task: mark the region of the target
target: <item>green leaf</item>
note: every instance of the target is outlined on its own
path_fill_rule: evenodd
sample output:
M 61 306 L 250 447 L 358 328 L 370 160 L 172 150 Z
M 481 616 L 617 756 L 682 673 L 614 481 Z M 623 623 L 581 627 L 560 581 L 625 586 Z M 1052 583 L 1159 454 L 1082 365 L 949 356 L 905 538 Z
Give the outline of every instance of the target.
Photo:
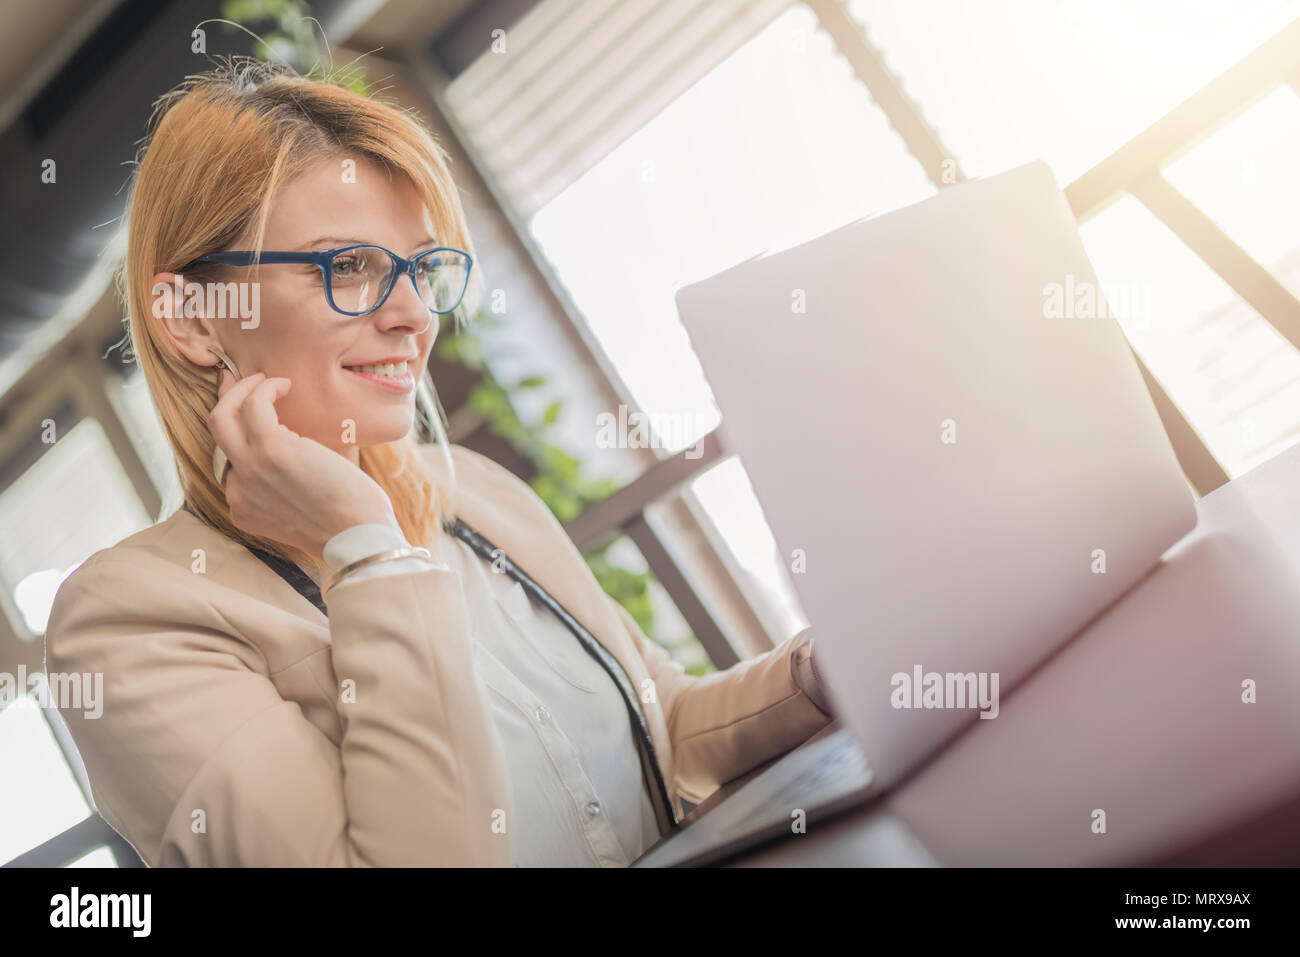
M 467 399 L 467 403 L 474 412 L 483 417 L 490 419 L 500 414 L 505 404 L 505 396 L 495 382 L 485 381 L 477 384 L 471 391 Z
M 611 495 L 619 489 L 620 485 L 615 479 L 609 478 L 595 480 L 585 480 L 581 486 L 581 494 L 590 503 L 598 502 Z
M 543 460 L 541 464 L 542 468 L 556 476 L 557 480 L 569 485 L 574 484 L 577 479 L 581 464 L 579 460 L 570 455 L 558 446 L 547 442 L 543 448 Z

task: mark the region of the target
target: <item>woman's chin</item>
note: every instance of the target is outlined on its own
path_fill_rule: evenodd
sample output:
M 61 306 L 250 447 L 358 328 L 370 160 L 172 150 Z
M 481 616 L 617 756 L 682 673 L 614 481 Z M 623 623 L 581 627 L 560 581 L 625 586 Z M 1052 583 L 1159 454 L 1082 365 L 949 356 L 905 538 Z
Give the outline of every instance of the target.
M 344 451 L 349 447 L 362 448 L 386 444 L 401 440 L 410 433 L 414 420 L 410 414 L 403 416 L 377 417 L 360 422 L 350 419 L 343 419 L 340 432 L 330 437 L 330 441 L 321 443 Z
M 387 423 L 383 426 L 375 426 L 358 432 L 358 444 L 364 446 L 381 445 L 399 441 L 408 435 L 411 431 L 413 420 L 409 417 L 403 422 Z

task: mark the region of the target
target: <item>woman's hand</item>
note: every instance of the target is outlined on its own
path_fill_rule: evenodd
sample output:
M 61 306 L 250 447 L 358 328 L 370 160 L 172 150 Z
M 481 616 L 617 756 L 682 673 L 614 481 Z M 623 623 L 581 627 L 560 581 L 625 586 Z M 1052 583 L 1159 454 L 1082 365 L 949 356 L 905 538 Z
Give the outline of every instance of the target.
M 291 384 L 288 378 L 268 378 L 260 372 L 238 381 L 223 367 L 216 405 L 208 417 L 209 429 L 230 462 L 224 488 L 232 522 L 241 530 L 307 551 L 319 557 L 330 538 L 355 524 L 388 524 L 400 530 L 387 495 L 380 486 L 345 457 L 313 440 L 299 435 L 280 423 L 273 404 L 288 393 Z

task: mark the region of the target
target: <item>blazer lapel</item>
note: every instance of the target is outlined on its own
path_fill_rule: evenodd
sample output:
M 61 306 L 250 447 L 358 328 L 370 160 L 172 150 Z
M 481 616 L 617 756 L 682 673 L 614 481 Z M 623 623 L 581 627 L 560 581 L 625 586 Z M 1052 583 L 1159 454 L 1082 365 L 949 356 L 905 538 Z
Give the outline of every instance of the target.
M 499 547 L 524 571 L 548 592 L 594 635 L 633 677 L 628 667 L 634 663 L 644 666 L 602 590 L 592 584 L 593 576 L 585 561 L 557 523 L 551 525 L 534 516 L 534 510 L 521 502 L 501 501 L 466 479 L 458 470 L 459 483 L 452 501 L 456 514 L 469 526 Z M 546 509 L 545 504 L 538 500 L 535 508 Z
M 644 661 L 605 592 L 599 586 L 585 560 L 544 503 L 530 489 L 525 492 L 514 483 L 521 481 L 498 464 L 453 444 L 457 472 L 455 483 L 449 482 L 444 463 L 436 447 L 428 459 L 443 489 L 447 489 L 457 516 L 504 551 L 512 561 L 562 604 L 618 661 L 639 694 L 648 672 Z M 642 704 L 665 781 L 673 792 L 673 759 L 666 719 L 656 697 L 654 705 Z

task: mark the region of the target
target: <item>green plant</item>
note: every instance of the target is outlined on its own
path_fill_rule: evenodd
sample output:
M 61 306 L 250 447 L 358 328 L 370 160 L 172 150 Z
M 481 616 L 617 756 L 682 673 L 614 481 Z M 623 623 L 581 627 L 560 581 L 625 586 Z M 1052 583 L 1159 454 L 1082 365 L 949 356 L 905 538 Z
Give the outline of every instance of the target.
M 303 76 L 318 79 L 326 78 L 361 95 L 370 96 L 370 85 L 359 68 L 335 69 L 331 63 L 327 69 L 326 62 L 332 58 L 323 42 L 318 23 L 311 16 L 309 7 L 305 0 L 224 0 L 221 7 L 221 16 L 239 26 L 225 25 L 228 33 L 241 26 L 260 37 L 252 52 L 255 58 L 291 66 Z
M 582 462 L 548 439 L 548 434 L 558 421 L 564 404 L 558 398 L 548 403 L 537 422 L 522 422 L 511 396 L 519 391 L 543 389 L 547 379 L 538 375 L 525 376 L 507 388 L 494 378 L 484 360 L 480 339 L 465 327 L 498 323 L 496 317 L 481 311 L 454 334 L 440 339 L 435 347 L 439 357 L 475 372 L 479 377 L 466 402 L 492 433 L 506 440 L 537 469 L 529 484 L 563 524 L 574 520 L 590 505 L 617 491 L 617 483 L 610 479 L 591 480 L 583 475 Z M 587 562 L 604 591 L 625 607 L 647 635 L 652 634 L 653 610 L 648 591 L 649 572 L 634 572 L 611 563 L 607 554 L 616 538 L 585 555 Z

